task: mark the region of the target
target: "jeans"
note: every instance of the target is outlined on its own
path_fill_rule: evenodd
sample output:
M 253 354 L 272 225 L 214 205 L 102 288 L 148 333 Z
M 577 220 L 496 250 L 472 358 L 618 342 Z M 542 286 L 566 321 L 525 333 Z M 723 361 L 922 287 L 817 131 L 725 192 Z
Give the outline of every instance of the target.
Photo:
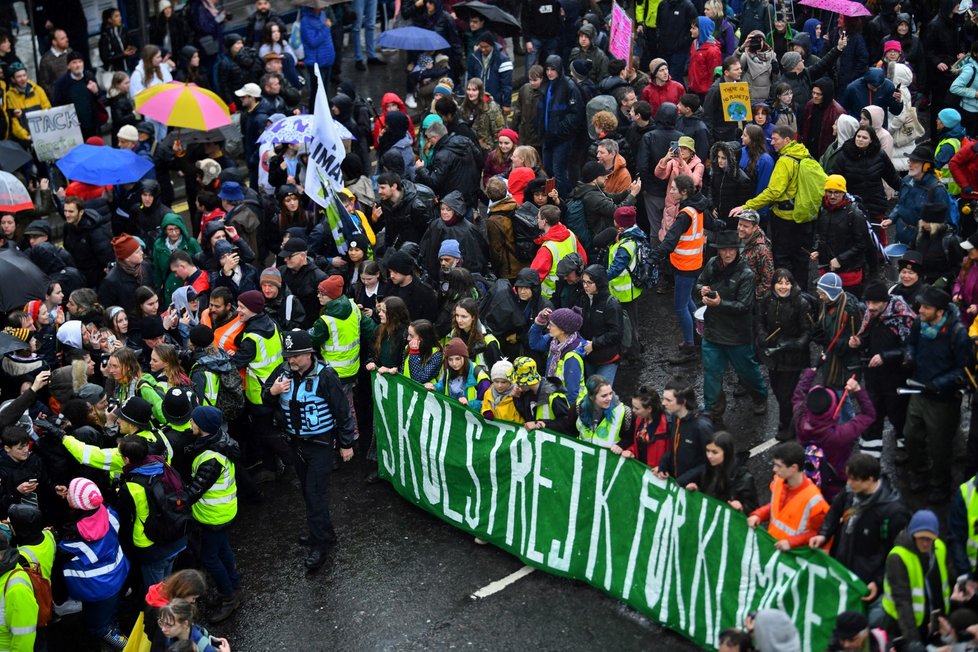
M 115 628 L 116 613 L 119 596 L 115 595 L 103 600 L 97 601 L 83 601 L 82 617 L 86 630 L 96 638 L 100 638 Z
M 682 335 L 684 344 L 690 345 L 694 343 L 694 314 L 696 306 L 692 298 L 692 293 L 697 277 L 677 273 L 674 277 L 674 309 Z
M 704 412 L 710 412 L 721 394 L 723 377 L 729 362 L 741 380 L 747 386 L 754 401 L 766 400 L 768 390 L 754 353 L 753 345 L 749 343 L 738 345 L 722 345 L 713 343 L 704 338 L 702 342 L 702 364 L 704 372 Z
M 563 142 L 551 144 L 545 142 L 543 150 L 543 161 L 544 169 L 556 179 L 556 187 L 560 197 L 569 197 L 572 190 L 568 172 L 568 162 L 571 149 L 572 141 L 568 140 Z
M 589 378 L 593 375 L 601 375 L 613 386 L 615 380 L 619 363 L 615 362 L 598 365 L 585 361 L 585 369 L 586 377 Z M 582 393 L 587 390 L 583 387 L 581 389 Z M 583 380 L 586 382 L 586 378 Z
M 239 585 L 240 578 L 237 572 L 235 558 L 229 540 L 229 526 L 215 527 L 204 526 L 200 528 L 201 533 L 200 544 L 200 560 L 203 567 L 213 578 L 218 592 L 224 597 L 229 597 Z
M 155 561 L 144 561 L 140 562 L 140 569 L 144 585 L 144 590 L 153 585 L 161 582 L 172 573 L 175 560 L 179 553 L 179 551 L 164 559 Z
M 329 512 L 329 483 L 335 454 L 333 446 L 309 441 L 293 440 L 292 446 L 295 453 L 295 464 L 305 502 L 311 547 L 324 551 L 337 540 Z
M 351 35 L 354 46 L 354 60 L 361 61 L 365 58 L 361 45 L 360 38 L 361 24 L 365 33 L 366 53 L 367 58 L 376 58 L 374 42 L 374 36 L 377 14 L 377 0 L 353 0 L 353 9 L 356 15 L 352 26 Z
M 557 54 L 559 51 L 559 38 L 555 37 L 545 39 L 531 38 L 527 42 L 532 43 L 534 50 L 532 53 L 527 51 L 525 57 L 526 73 L 529 74 L 529 69 L 535 64 L 539 62 L 542 66 L 549 54 Z

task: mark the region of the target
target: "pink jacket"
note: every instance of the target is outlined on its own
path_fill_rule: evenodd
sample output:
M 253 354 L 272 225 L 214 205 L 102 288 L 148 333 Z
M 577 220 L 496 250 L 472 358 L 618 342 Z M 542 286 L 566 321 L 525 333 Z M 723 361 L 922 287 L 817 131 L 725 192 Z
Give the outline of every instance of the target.
M 704 171 L 704 165 L 694 153 L 688 163 L 679 157 L 665 157 L 658 162 L 654 170 L 655 177 L 666 180 L 669 185 L 676 176 L 683 174 L 691 177 L 698 189 L 702 187 L 702 182 Z M 664 207 L 661 227 L 658 233 L 658 238 L 661 242 L 674 222 L 679 210 L 679 204 L 671 192 L 667 192 Z

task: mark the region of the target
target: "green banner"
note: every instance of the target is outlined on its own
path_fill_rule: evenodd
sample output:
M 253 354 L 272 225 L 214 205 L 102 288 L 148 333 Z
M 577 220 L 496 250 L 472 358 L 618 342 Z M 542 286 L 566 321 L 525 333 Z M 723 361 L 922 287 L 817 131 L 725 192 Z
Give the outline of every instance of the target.
M 476 413 L 401 376 L 375 375 L 373 381 L 379 472 L 403 497 L 457 527 L 489 541 L 535 567 L 560 576 L 585 581 L 704 647 L 715 649 L 720 631 L 742 624 L 747 613 L 769 607 L 785 610 L 797 625 L 805 652 L 819 652 L 827 647 L 837 614 L 848 609 L 861 610 L 866 588 L 857 577 L 822 552 L 808 549 L 779 553 L 766 531 L 748 529 L 745 517 L 720 502 L 657 477 L 647 466 L 578 440 L 543 430 L 528 431 L 514 424 L 484 420 Z

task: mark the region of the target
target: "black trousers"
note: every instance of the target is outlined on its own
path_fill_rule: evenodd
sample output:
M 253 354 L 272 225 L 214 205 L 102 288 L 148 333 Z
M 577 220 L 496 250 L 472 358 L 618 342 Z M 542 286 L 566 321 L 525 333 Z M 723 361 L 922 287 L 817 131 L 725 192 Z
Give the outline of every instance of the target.
M 306 506 L 308 528 L 312 548 L 324 551 L 332 544 L 336 542 L 336 536 L 332 523 L 329 508 L 329 486 L 335 453 L 333 445 L 294 438 L 291 445 L 295 460 L 295 466 Z
M 796 282 L 802 290 L 808 291 L 810 280 L 810 262 L 809 253 L 813 245 L 815 221 L 801 224 L 775 216 L 771 220 L 771 237 L 775 268 L 785 268 L 790 270 L 794 276 Z

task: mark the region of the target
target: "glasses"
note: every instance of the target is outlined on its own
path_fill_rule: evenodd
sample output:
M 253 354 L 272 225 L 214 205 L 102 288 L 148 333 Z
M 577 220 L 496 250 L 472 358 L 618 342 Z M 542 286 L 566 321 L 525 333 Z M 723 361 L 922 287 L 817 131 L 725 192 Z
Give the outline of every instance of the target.
M 595 282 L 592 280 L 588 280 L 586 279 L 582 281 L 583 286 L 584 285 L 595 285 Z

